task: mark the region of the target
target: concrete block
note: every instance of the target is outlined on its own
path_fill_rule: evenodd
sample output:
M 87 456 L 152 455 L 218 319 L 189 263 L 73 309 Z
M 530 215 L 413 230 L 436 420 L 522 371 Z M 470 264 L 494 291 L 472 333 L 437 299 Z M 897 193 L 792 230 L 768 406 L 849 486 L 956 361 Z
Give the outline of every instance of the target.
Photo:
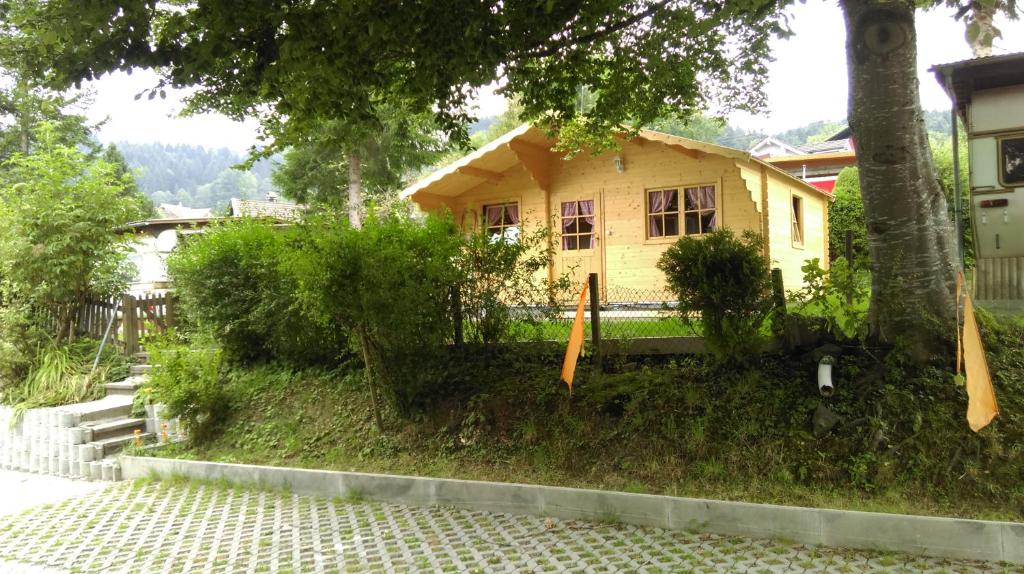
M 103 463 L 100 461 L 94 461 L 89 463 L 90 467 L 89 472 L 89 478 L 92 480 L 102 480 L 102 469 Z
M 112 473 L 111 480 L 117 482 L 122 481 L 122 474 L 121 467 L 116 464 L 112 466 Z
M 1002 536 L 1003 560 L 1007 562 L 1020 565 L 1024 565 L 1024 524 L 1018 523 L 1002 523 Z
M 106 481 L 113 481 L 113 465 L 109 462 L 103 462 L 100 466 L 101 476 L 101 480 Z
M 765 538 L 787 538 L 805 544 L 821 544 L 821 523 L 816 509 L 782 506 L 777 506 L 738 502 L 715 501 L 707 507 L 708 516 L 705 526 L 707 532 Z
M 417 484 L 419 493 L 433 491 L 433 504 L 450 505 L 462 508 L 507 513 L 539 515 L 543 513 L 543 501 L 536 487 L 525 485 L 455 480 L 434 481 L 434 485 L 424 484 Z M 415 502 L 416 496 L 409 496 L 408 492 L 403 498 L 410 504 L 431 504 L 431 502 Z M 377 491 L 371 496 L 390 497 L 392 493 Z M 346 476 L 347 483 L 355 480 L 356 476 Z
M 70 472 L 70 465 L 69 461 L 66 457 L 62 457 L 58 459 L 58 473 L 62 476 L 67 476 Z
M 566 519 L 580 519 L 618 521 L 626 523 L 661 528 L 670 527 L 668 497 L 622 493 L 618 492 L 549 487 L 542 490 L 543 503 L 539 514 L 554 516 Z
M 997 560 L 1003 553 L 1003 531 L 1001 523 L 938 517 L 908 516 L 889 514 L 830 510 L 820 510 L 822 534 L 822 544 L 830 546 L 892 550 L 916 554 L 964 559 Z
M 77 463 L 78 469 L 78 476 L 87 480 L 91 478 L 90 468 L 91 466 L 91 462 L 81 461 Z
M 95 448 L 91 445 L 80 445 L 76 447 L 78 451 L 78 457 L 80 461 L 85 462 L 92 462 L 95 458 Z

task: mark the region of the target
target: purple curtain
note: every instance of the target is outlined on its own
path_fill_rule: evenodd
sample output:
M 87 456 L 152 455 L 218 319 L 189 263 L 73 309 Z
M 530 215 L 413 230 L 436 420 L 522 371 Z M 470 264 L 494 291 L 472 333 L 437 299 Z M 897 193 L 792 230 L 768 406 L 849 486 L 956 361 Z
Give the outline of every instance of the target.
M 489 227 L 490 226 L 497 226 L 501 224 L 502 218 L 502 206 L 488 206 L 486 209 L 486 214 Z
M 579 249 L 589 249 L 593 247 L 594 228 L 595 218 L 593 208 L 593 200 L 579 201 L 579 207 L 583 220 L 590 225 L 590 234 L 579 236 Z
M 684 207 L 685 211 L 695 211 L 700 209 L 700 191 L 699 193 L 700 188 L 685 188 L 685 200 Z
M 506 205 L 505 212 L 509 220 L 509 224 L 513 226 L 519 225 L 520 221 L 519 214 L 519 208 L 518 204 Z
M 665 192 L 660 191 L 649 192 L 649 237 L 660 237 L 664 234 L 659 225 L 662 218 L 656 215 L 664 211 L 666 204 L 666 199 Z
M 710 186 L 700 187 L 701 209 L 715 209 L 715 188 Z
M 577 202 L 562 202 L 562 220 L 563 232 L 571 226 L 575 220 L 577 213 Z M 569 237 L 563 235 L 562 240 L 562 249 L 564 250 L 569 249 Z
M 702 233 L 713 231 L 717 228 L 717 211 L 715 209 L 715 188 L 711 186 L 706 186 L 701 188 L 701 206 L 702 210 L 715 210 L 702 212 Z

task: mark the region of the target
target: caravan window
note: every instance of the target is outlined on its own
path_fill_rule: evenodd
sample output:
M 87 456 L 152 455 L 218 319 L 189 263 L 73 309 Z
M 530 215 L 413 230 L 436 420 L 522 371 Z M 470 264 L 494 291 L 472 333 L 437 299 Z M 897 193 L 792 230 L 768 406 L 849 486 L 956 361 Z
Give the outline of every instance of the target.
M 1024 185 L 1024 135 L 1018 135 L 1010 137 L 1002 138 L 999 143 L 1000 167 L 1000 174 L 1003 185 L 1010 186 L 1019 186 Z

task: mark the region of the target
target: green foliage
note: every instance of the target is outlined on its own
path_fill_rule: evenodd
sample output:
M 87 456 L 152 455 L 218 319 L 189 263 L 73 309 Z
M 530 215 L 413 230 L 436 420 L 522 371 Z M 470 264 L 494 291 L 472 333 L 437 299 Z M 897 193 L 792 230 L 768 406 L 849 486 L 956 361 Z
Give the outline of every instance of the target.
M 326 119 L 338 119 L 353 129 L 380 124 L 382 104 L 399 105 L 413 112 L 434 112 L 440 128 L 456 141 L 465 141 L 469 103 L 476 92 L 502 74 L 507 92 L 520 94 L 528 117 L 546 117 L 559 126 L 579 119 L 574 98 L 580 84 L 589 86 L 597 97 L 584 122 L 608 135 L 630 118 L 642 124 L 679 109 L 691 111 L 706 100 L 741 109 L 761 106 L 770 38 L 788 33 L 780 2 L 746 0 L 729 3 L 724 9 L 709 10 L 701 4 L 659 2 L 572 4 L 548 2 L 539 9 L 493 1 L 478 4 L 416 3 L 380 10 L 376 2 L 360 1 L 340 9 L 332 3 L 270 3 L 258 10 L 238 10 L 236 3 L 224 0 L 201 4 L 133 4 L 84 6 L 79 2 L 60 0 L 10 14 L 17 29 L 45 55 L 35 68 L 55 85 L 67 86 L 113 70 L 140 66 L 159 69 L 168 85 L 198 87 L 189 104 L 189 111 L 219 110 L 233 117 L 260 116 L 266 135 L 278 145 L 294 145 Z
M 862 256 L 867 254 L 867 230 L 865 220 L 863 204 L 860 191 L 859 172 L 857 167 L 846 167 L 839 173 L 834 190 L 835 201 L 830 204 L 828 217 L 830 257 L 833 260 L 845 255 L 846 236 L 848 231 L 853 234 L 854 256 Z
M 352 334 L 366 365 L 371 395 L 381 392 L 401 414 L 411 414 L 442 382 L 429 367 L 453 336 L 451 293 L 459 283 L 460 275 L 457 266 L 461 242 L 451 218 L 429 216 L 422 224 L 396 215 L 368 218 L 361 230 L 326 218 L 308 227 L 299 248 L 286 264 L 298 281 L 298 296 L 310 320 L 342 326 Z
M 871 290 L 870 279 L 866 258 L 856 260 L 852 266 L 843 256 L 832 262 L 828 271 L 823 270 L 817 257 L 808 261 L 801 267 L 804 274 L 804 287 L 796 294 L 800 302 L 799 311 L 804 314 L 818 316 L 825 319 L 828 332 L 838 340 L 855 340 L 863 342 L 868 334 L 868 306 Z
M 154 402 L 164 405 L 161 415 L 172 418 L 179 418 L 187 431 L 189 440 L 195 443 L 203 443 L 215 437 L 227 419 L 232 407 L 231 396 L 223 387 L 221 351 L 215 347 L 193 348 L 176 341 L 173 334 L 166 337 L 148 342 L 147 347 L 154 367 L 149 374 L 149 382 Z
M 282 264 L 291 256 L 287 241 L 296 234 L 293 229 L 277 229 L 268 221 L 246 218 L 208 227 L 203 233 L 183 243 L 168 258 L 168 270 L 180 302 L 180 310 L 187 321 L 201 332 L 209 332 L 232 358 L 249 361 L 257 359 L 276 358 L 302 365 L 334 360 L 345 348 L 344 331 L 304 319 L 296 298 L 297 286 L 292 277 L 283 271 Z
M 392 106 L 380 106 L 380 126 L 355 135 L 341 122 L 328 120 L 321 123 L 316 130 L 294 144 L 284 155 L 284 161 L 274 170 L 273 181 L 285 196 L 299 202 L 332 206 L 338 208 L 346 207 L 349 174 L 347 157 L 352 152 L 361 159 L 361 182 L 369 199 L 384 199 L 395 194 L 406 184 L 409 174 L 435 162 L 449 146 L 437 133 L 431 113 L 412 114 Z
M 128 371 L 126 358 L 112 347 L 106 346 L 94 372 L 92 367 L 99 349 L 99 342 L 91 339 L 81 339 L 69 345 L 57 343 L 51 339 L 39 345 L 23 380 L 2 390 L 1 394 L 3 402 L 14 404 L 19 412 L 32 408 L 56 406 L 74 403 L 101 397 L 104 383 L 124 377 Z
M 962 217 L 962 227 L 964 250 L 964 262 L 966 268 L 973 268 L 975 259 L 973 240 L 973 229 L 970 218 L 971 214 L 971 204 L 968 163 L 968 150 L 966 132 L 961 125 L 959 132 L 958 150 L 960 163 L 959 168 Z M 954 209 L 955 204 L 953 166 L 953 147 L 951 139 L 948 134 L 930 133 L 929 140 L 938 179 L 945 193 L 950 210 L 950 218 L 955 220 Z
M 90 296 L 111 296 L 122 292 L 133 273 L 127 259 L 131 235 L 117 233 L 116 228 L 140 215 L 137 200 L 122 193 L 128 181 L 117 174 L 116 167 L 102 160 L 91 160 L 78 149 L 60 143 L 56 128 L 50 124 L 43 124 L 38 133 L 39 145 L 32 155 L 15 154 L 6 164 L 15 183 L 0 188 L 0 272 L 5 301 L 21 301 L 37 310 L 48 312 L 56 324 L 57 339 L 73 338 L 72 327 L 80 308 Z
M 546 319 L 553 319 L 556 312 L 552 299 L 569 288 L 568 280 L 564 277 L 550 285 L 546 276 L 547 265 L 554 253 L 551 230 L 546 227 L 539 227 L 535 231 L 520 234 L 516 240 L 492 237 L 484 228 L 466 236 L 459 253 L 458 266 L 461 271 L 460 298 L 462 316 L 466 324 L 467 341 L 490 345 L 505 341 L 514 334 L 513 327 L 519 330 L 535 330 L 539 334 L 543 329 L 542 322 Z M 514 314 L 515 307 L 549 309 L 548 314 Z M 520 228 L 530 229 L 530 225 L 524 221 Z
M 245 171 L 234 168 L 245 161 L 245 157 L 226 148 L 210 149 L 195 145 L 120 142 L 117 147 L 129 166 L 133 168 L 139 189 L 155 204 L 179 204 L 199 208 L 224 208 L 231 198 L 257 199 L 277 190 L 271 179 L 271 174 L 278 157 L 257 161 Z
M 754 232 L 746 231 L 738 238 L 729 229 L 721 229 L 700 237 L 684 237 L 667 249 L 658 262 L 658 268 L 665 273 L 668 286 L 678 300 L 678 310 L 684 321 L 700 316 L 707 348 L 720 359 L 744 361 L 759 350 L 761 342 L 760 328 L 773 309 L 770 272 L 763 258 L 763 240 Z

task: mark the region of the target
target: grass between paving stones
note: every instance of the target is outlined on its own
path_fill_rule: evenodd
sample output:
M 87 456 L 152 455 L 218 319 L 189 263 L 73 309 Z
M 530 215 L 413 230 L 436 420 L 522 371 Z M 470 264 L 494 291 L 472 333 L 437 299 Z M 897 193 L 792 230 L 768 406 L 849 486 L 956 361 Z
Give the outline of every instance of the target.
M 411 420 L 388 415 L 384 436 L 375 431 L 361 372 L 357 369 L 293 371 L 278 365 L 238 367 L 223 381 L 234 406 L 220 436 L 203 445 L 173 445 L 148 453 L 155 456 L 243 463 L 553 485 L 803 506 L 1024 521 L 1024 325 L 983 321 L 1002 414 L 982 433 L 972 433 L 965 423 L 966 395 L 947 369 L 907 372 L 898 354 L 845 352 L 836 368 L 837 394 L 825 403 L 841 418 L 839 424 L 822 438 L 812 435 L 812 414 L 821 402 L 815 387 L 816 362 L 809 356 L 769 356 L 745 368 L 725 368 L 705 359 L 643 360 L 612 358 L 609 374 L 580 365 L 572 398 L 558 379 L 560 357 L 469 355 L 459 372 L 452 372 L 435 403 Z

